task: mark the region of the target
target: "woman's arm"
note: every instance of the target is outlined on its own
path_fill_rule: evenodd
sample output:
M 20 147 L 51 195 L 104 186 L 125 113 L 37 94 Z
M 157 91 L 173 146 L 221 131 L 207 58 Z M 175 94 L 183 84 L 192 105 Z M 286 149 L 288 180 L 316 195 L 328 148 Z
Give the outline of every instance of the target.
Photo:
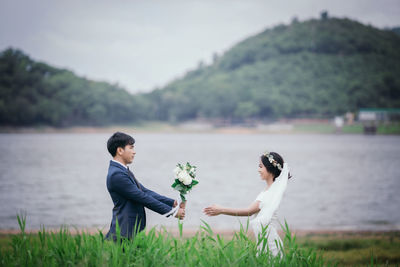
M 254 201 L 249 207 L 240 209 L 223 207 L 218 205 L 213 205 L 208 207 L 203 210 L 206 215 L 211 216 L 216 216 L 221 214 L 233 216 L 250 216 L 260 211 L 259 205 L 259 201 Z

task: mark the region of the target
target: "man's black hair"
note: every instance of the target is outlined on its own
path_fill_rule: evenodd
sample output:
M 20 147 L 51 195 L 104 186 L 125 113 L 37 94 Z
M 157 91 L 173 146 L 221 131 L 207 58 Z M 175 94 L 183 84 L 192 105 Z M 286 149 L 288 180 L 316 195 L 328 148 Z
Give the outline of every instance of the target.
M 107 148 L 109 152 L 113 157 L 116 155 L 117 149 L 118 147 L 125 148 L 126 145 L 133 145 L 135 142 L 134 138 L 129 135 L 126 134 L 121 132 L 116 132 L 108 139 L 107 144 Z

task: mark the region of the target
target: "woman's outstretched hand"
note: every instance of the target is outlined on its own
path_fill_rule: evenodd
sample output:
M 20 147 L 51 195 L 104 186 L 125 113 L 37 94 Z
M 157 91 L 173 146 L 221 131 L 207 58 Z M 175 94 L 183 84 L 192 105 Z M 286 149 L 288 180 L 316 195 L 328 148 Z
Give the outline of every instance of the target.
M 203 211 L 206 215 L 211 216 L 216 216 L 221 214 L 222 212 L 222 207 L 218 205 L 213 205 L 211 206 L 210 206 L 204 209 Z

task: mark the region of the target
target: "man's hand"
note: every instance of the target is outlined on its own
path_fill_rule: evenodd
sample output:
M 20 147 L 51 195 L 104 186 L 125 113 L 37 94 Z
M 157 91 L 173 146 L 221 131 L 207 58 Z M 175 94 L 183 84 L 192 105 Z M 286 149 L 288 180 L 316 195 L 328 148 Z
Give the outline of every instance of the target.
M 177 218 L 182 219 L 180 220 L 184 219 L 185 215 L 185 210 L 183 208 L 179 208 L 179 209 L 176 215 L 174 216 Z
M 181 202 L 179 206 L 180 208 L 185 209 L 186 207 L 186 201 L 182 202 Z
M 186 207 L 186 201 L 182 202 L 181 202 L 179 206 L 180 208 L 185 209 Z M 174 209 L 178 204 L 178 203 L 175 199 L 173 206 Z

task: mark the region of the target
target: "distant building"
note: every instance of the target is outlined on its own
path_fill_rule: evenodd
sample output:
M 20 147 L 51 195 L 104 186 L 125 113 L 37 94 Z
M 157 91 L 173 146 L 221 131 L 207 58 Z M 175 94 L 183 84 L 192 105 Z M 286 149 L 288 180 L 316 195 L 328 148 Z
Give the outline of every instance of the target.
M 400 109 L 380 108 L 367 108 L 363 109 L 360 109 L 358 115 L 358 120 L 363 123 L 364 133 L 369 134 L 374 134 L 376 133 L 378 124 L 385 123 L 400 121 Z
M 359 112 L 358 117 L 359 121 L 364 122 L 373 122 L 377 123 L 384 122 L 396 121 L 400 121 L 400 109 L 380 108 L 366 108 L 364 109 L 360 109 Z

